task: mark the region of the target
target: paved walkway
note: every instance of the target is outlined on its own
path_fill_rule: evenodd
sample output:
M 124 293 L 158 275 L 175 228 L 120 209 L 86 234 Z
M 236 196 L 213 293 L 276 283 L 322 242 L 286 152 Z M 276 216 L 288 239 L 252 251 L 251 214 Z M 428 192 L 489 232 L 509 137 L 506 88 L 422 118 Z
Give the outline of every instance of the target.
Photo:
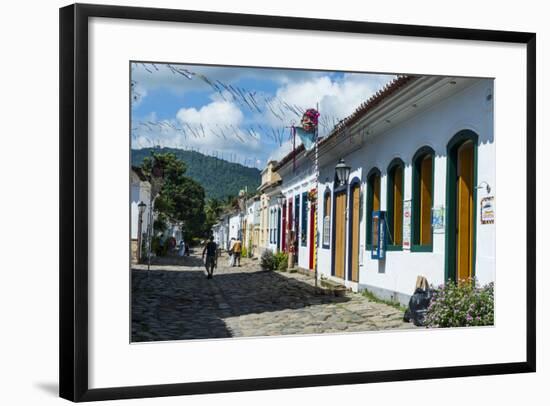
M 242 259 L 242 267 L 228 267 L 226 255 L 221 257 L 213 279 L 206 279 L 206 274 L 199 255 L 193 254 L 189 257 L 169 260 L 170 265 L 154 265 L 149 272 L 144 265 L 136 265 L 132 271 L 132 342 L 255 336 L 267 336 L 291 334 L 312 334 L 410 328 L 415 326 L 402 322 L 402 312 L 388 305 L 372 302 L 360 294 L 348 293 L 342 297 L 317 294 L 313 284 L 313 278 L 297 273 L 262 271 L 258 260 Z

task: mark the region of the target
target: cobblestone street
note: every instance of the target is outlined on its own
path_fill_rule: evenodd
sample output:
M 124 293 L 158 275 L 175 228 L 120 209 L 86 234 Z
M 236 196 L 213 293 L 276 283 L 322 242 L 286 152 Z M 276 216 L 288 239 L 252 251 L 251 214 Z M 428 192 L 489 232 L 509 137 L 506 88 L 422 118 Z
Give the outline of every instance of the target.
M 145 265 L 135 265 L 132 270 L 132 342 L 154 341 L 296 334 L 311 334 L 393 329 L 414 328 L 412 324 L 402 322 L 402 312 L 388 305 L 373 302 L 360 294 L 348 292 L 342 297 L 317 293 L 313 278 L 297 273 L 262 271 L 257 260 L 243 259 L 241 267 L 227 267 L 227 256 L 220 257 L 213 279 L 208 279 L 199 254 L 195 253 L 189 257 L 172 259 L 173 264 L 155 265 L 148 272 Z

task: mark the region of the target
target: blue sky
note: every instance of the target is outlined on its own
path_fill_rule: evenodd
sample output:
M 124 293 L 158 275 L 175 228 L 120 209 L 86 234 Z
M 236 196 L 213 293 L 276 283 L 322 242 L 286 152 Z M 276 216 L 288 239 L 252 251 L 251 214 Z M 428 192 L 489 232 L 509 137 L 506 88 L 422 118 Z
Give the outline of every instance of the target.
M 352 113 L 359 105 L 392 79 L 392 75 L 277 69 L 232 67 L 152 63 L 133 63 L 131 72 L 132 92 L 132 148 L 140 148 L 156 145 L 189 149 L 263 169 L 268 159 L 279 159 L 292 149 L 289 126 L 299 123 L 301 111 L 318 106 L 321 113 L 319 131 L 321 136 L 326 135 L 337 121 Z

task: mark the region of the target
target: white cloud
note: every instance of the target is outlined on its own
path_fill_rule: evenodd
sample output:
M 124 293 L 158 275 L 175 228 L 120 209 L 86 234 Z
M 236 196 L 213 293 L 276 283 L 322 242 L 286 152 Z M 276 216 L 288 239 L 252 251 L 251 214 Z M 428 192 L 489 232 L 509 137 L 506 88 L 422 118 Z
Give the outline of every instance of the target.
M 223 81 L 253 75 L 265 75 L 264 79 L 278 80 L 280 85 L 275 94 L 276 98 L 272 106 L 281 118 L 276 117 L 266 105 L 262 106 L 263 113 L 253 113 L 244 106 L 236 103 L 228 93 L 223 97 L 211 90 L 211 100 L 207 105 L 179 109 L 175 117 L 154 129 L 144 128 L 133 138 L 137 147 L 158 144 L 163 146 L 195 148 L 206 154 L 233 154 L 247 158 L 252 166 L 254 161 L 261 160 L 260 166 L 266 163 L 266 157 L 279 160 L 292 150 L 292 141 L 288 140 L 286 128 L 282 145 L 278 146 L 271 133 L 271 128 L 282 130 L 293 123 L 298 123 L 299 117 L 288 110 L 281 109 L 282 102 L 304 109 L 315 107 L 318 102 L 321 115 L 320 136 L 326 135 L 338 121 L 349 115 L 361 104 L 392 79 L 394 75 L 381 75 L 348 73 L 336 77 L 325 73 L 290 71 L 294 76 L 285 76 L 289 72 L 272 70 L 269 77 L 268 70 L 244 69 L 230 70 L 218 67 L 193 67 L 197 72 L 200 68 L 204 73 Z M 158 72 L 153 75 L 156 79 L 163 78 L 155 83 L 159 86 L 169 86 L 174 79 L 168 80 L 160 65 Z M 182 76 L 177 80 L 186 84 L 186 88 L 197 82 L 207 85 L 198 79 L 189 80 Z M 267 129 L 266 133 L 258 134 L 258 125 Z M 257 92 L 258 101 L 264 96 L 263 92 Z
M 386 75 L 345 74 L 342 79 L 334 80 L 327 75 L 285 85 L 277 90 L 277 97 L 291 104 L 299 105 L 302 109 L 313 108 L 319 103 L 319 111 L 326 121 L 320 118 L 321 124 L 328 124 L 326 128 L 321 125 L 320 129 L 321 135 L 325 135 L 337 121 L 342 119 L 351 114 L 358 106 L 391 80 L 393 76 Z M 271 121 L 275 124 L 276 118 L 272 117 Z
M 297 105 L 303 109 L 315 108 L 318 102 L 321 115 L 320 122 L 326 126 L 320 125 L 319 131 L 321 136 L 327 135 L 335 123 L 351 114 L 359 105 L 365 101 L 386 84 L 392 80 L 393 75 L 372 75 L 350 73 L 344 75 L 340 80 L 334 80 L 328 75 L 286 84 L 277 90 L 277 96 L 288 103 Z M 283 143 L 283 145 L 272 152 L 269 159 L 279 160 L 292 151 L 292 140 Z M 269 119 L 272 125 L 280 125 L 280 121 L 274 116 L 270 114 Z M 288 119 L 297 120 L 294 115 Z M 297 139 L 296 146 L 302 143 Z M 323 114 L 326 121 L 323 121 Z
M 272 160 L 274 160 L 278 161 L 285 157 L 288 154 L 293 150 L 293 140 L 288 140 L 284 142 L 283 141 L 282 145 L 274 150 L 267 160 L 268 162 Z M 300 140 L 297 136 L 296 140 L 296 144 L 295 146 L 297 147 L 302 144 Z
M 185 143 L 196 146 L 211 149 L 239 152 L 241 154 L 250 154 L 261 149 L 261 143 L 257 134 L 248 132 L 242 127 L 244 115 L 237 105 L 231 102 L 219 100 L 215 100 L 210 103 L 201 107 L 200 109 L 192 108 L 183 108 L 178 111 L 176 115 L 178 126 L 184 129 L 186 133 Z
M 177 113 L 175 119 L 158 121 L 153 113 L 133 124 L 135 129 L 132 141 L 132 147 L 139 148 L 156 146 L 193 149 L 204 154 L 228 158 L 230 156 L 249 166 L 260 166 L 264 164 L 262 158 L 264 154 L 262 150 L 263 144 L 260 140 L 260 134 L 243 129 L 242 125 L 244 116 L 240 109 L 235 104 L 225 101 L 215 100 L 210 103 L 199 108 L 182 108 Z
M 162 63 L 138 63 L 132 63 L 131 79 L 140 86 L 143 92 L 142 98 L 146 96 L 148 90 L 163 88 L 178 94 L 195 90 L 213 90 L 211 86 L 199 77 L 204 74 L 211 82 L 219 81 L 225 84 L 233 84 L 243 78 L 249 79 L 253 78 L 272 81 L 281 84 L 286 84 L 321 75 L 322 73 L 313 71 L 282 69 L 260 68 L 250 68 L 215 66 L 188 65 L 182 64 L 170 64 L 173 68 L 186 70 L 197 75 L 192 75 L 177 73 L 166 64 Z
M 177 119 L 182 123 L 187 123 L 191 125 L 215 126 L 216 124 L 224 126 L 227 125 L 233 125 L 238 126 L 243 121 L 244 116 L 241 110 L 233 103 L 227 101 L 215 100 L 209 104 L 203 106 L 198 110 L 194 108 L 183 108 L 178 111 L 176 115 Z

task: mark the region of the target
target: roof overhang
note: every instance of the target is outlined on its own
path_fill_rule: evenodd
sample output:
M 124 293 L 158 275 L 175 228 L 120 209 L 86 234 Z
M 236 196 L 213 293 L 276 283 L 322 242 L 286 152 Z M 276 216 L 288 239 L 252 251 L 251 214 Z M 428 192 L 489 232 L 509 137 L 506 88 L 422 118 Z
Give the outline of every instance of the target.
M 351 125 L 328 138 L 319 144 L 319 165 L 330 163 L 362 147 L 377 138 L 385 136 L 384 134 L 418 114 L 430 108 L 454 94 L 475 83 L 478 79 L 470 78 L 431 76 L 425 76 L 416 79 L 385 100 L 370 111 L 359 118 Z
M 431 76 L 422 76 L 410 81 L 366 112 L 355 117 L 352 123 L 346 126 L 341 125 L 326 137 L 320 140 L 318 149 L 319 165 L 324 165 L 334 161 L 358 149 L 397 126 L 423 111 L 427 110 L 443 100 L 473 84 L 480 79 L 474 78 Z M 291 170 L 295 163 L 298 168 L 303 165 L 305 160 L 313 160 L 314 150 L 306 151 L 302 148 L 288 155 L 281 163 L 277 170 L 283 177 Z

